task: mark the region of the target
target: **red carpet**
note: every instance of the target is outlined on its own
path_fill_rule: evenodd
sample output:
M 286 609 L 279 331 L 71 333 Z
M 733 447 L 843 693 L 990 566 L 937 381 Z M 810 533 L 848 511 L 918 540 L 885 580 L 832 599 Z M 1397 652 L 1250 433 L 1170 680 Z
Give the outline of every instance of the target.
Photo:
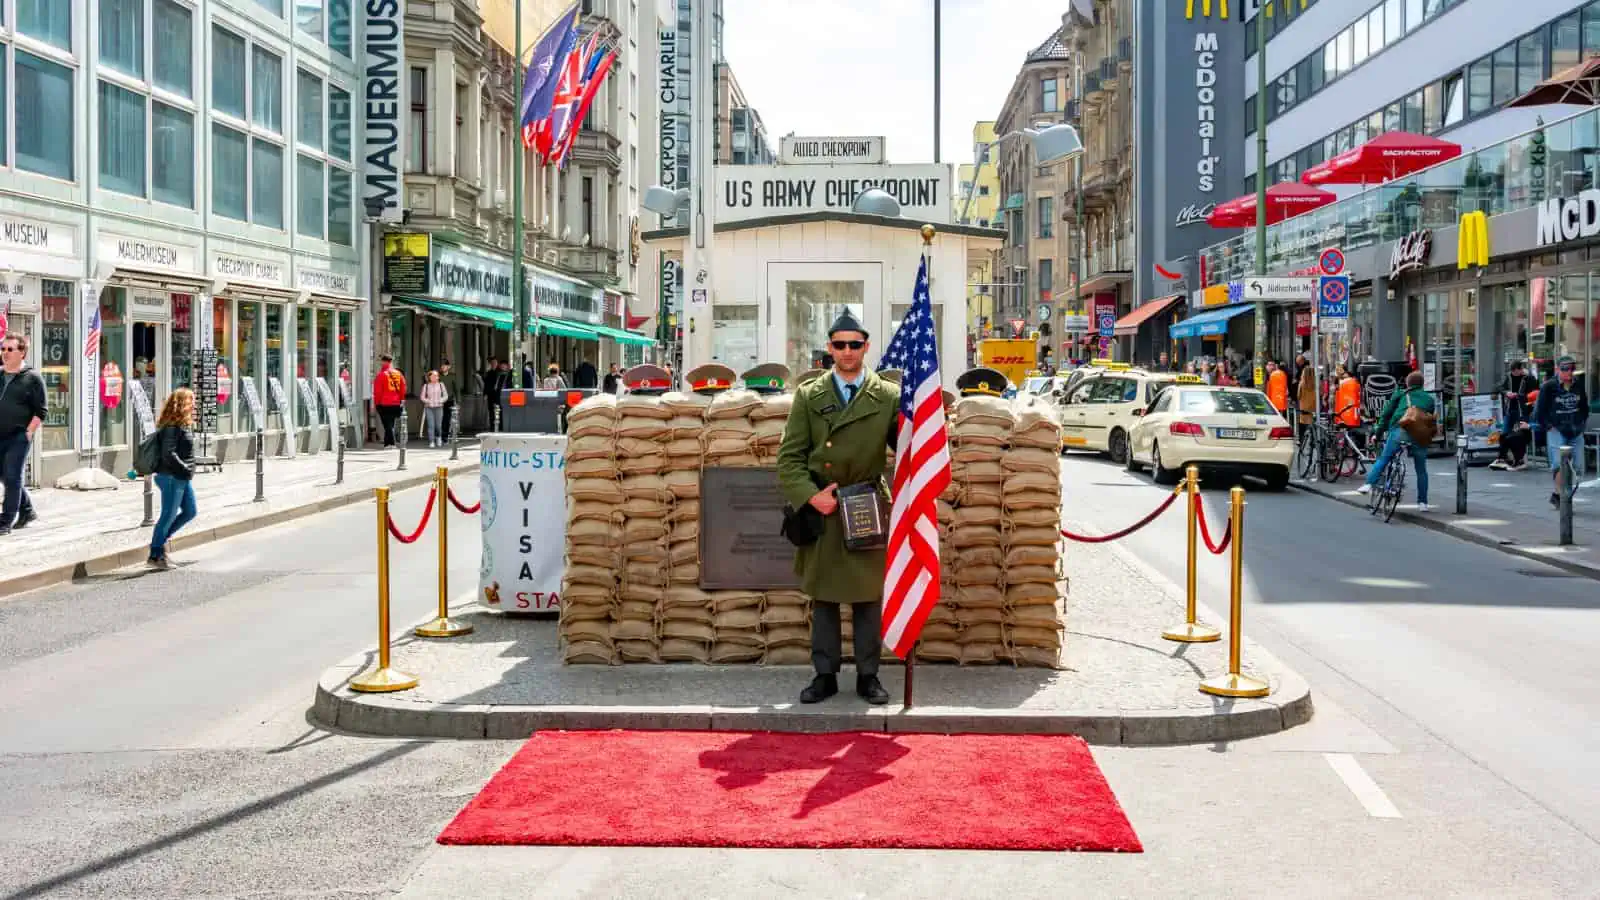
M 804 848 L 905 848 L 1142 851 L 1140 843 L 1083 740 L 1073 736 L 834 733 L 820 734 L 655 731 L 537 732 L 438 837 L 443 844 Z

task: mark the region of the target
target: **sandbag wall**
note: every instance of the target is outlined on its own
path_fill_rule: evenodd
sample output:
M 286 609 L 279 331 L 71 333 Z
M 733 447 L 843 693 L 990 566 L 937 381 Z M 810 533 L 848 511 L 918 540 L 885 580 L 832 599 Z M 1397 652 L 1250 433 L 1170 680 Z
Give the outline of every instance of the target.
M 605 664 L 682 662 L 799 665 L 809 663 L 809 600 L 797 591 L 699 590 L 700 471 L 704 466 L 773 467 L 794 395 L 728 391 L 713 397 L 672 392 L 659 396 L 589 397 L 569 414 L 567 461 L 567 563 L 559 625 L 565 662 Z M 1056 665 L 1061 644 L 1055 576 L 1060 554 L 1035 523 L 1059 517 L 1059 458 L 1060 432 L 1053 417 L 1014 410 L 1002 400 L 958 410 L 952 429 L 953 483 L 939 504 L 945 578 L 940 604 L 930 616 L 919 659 L 968 663 L 1007 661 L 1028 665 Z M 850 625 L 846 609 L 843 648 L 850 654 Z M 978 572 L 957 576 L 964 565 Z

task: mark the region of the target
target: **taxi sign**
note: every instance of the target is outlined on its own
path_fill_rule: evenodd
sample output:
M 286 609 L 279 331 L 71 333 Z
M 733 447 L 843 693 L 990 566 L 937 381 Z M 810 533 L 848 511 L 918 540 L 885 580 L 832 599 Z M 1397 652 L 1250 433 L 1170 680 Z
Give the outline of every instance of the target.
M 1198 375 L 1192 374 L 1179 374 L 1176 378 L 1176 382 L 1182 384 L 1203 384 L 1205 380 Z
M 1097 361 L 1096 365 L 1098 365 L 1110 371 L 1126 371 L 1133 367 L 1127 363 L 1112 362 L 1108 361 L 1102 362 Z

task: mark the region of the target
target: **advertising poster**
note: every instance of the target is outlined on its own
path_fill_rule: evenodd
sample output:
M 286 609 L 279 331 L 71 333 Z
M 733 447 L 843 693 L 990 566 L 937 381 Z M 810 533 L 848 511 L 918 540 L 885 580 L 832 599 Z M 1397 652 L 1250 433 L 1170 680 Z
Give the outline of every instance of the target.
M 1498 449 L 1501 436 L 1499 429 L 1499 405 L 1498 394 L 1472 394 L 1459 397 L 1462 434 L 1466 435 L 1468 452 L 1491 451 Z
M 553 612 L 560 609 L 559 591 L 564 573 L 566 488 L 564 471 L 567 437 L 558 435 L 491 434 L 482 436 L 480 479 L 482 554 L 480 562 L 480 591 L 486 608 L 511 612 Z

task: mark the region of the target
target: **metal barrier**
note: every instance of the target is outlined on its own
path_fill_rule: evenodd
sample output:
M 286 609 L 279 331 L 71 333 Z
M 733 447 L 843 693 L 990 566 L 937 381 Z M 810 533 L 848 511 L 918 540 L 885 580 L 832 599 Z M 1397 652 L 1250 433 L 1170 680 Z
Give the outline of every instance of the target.
M 449 426 L 450 430 L 451 450 L 450 460 L 455 461 L 459 459 L 460 430 L 460 409 L 459 402 L 451 403 L 451 417 Z
M 264 485 L 264 431 L 258 427 L 255 433 L 255 495 L 252 502 L 265 502 Z
M 389 538 L 392 533 L 400 537 L 389 516 L 389 489 L 384 486 L 374 489 L 378 518 L 378 549 L 377 553 L 378 575 L 378 657 L 376 666 L 357 676 L 350 683 L 351 690 L 361 692 L 374 693 L 402 691 L 416 687 L 420 681 L 414 676 L 391 668 L 390 602 L 389 579 Z M 428 505 L 418 529 L 408 540 L 401 536 L 402 543 L 414 541 L 421 533 L 431 511 L 434 497 L 430 494 Z
M 406 410 L 403 405 L 396 423 L 397 432 L 395 436 L 398 447 L 398 462 L 397 471 L 406 471 L 406 459 L 409 425 Z
M 435 619 L 414 629 L 414 633 L 420 637 L 441 638 L 461 635 L 473 632 L 474 626 L 449 618 L 448 565 L 448 507 L 441 501 L 437 526 L 438 536 L 438 611 Z M 469 509 L 460 503 L 449 487 L 449 468 L 440 465 L 436 469 L 433 495 L 444 498 L 462 512 L 475 513 L 481 507 L 481 503 Z
M 1227 674 L 1205 679 L 1200 682 L 1199 690 L 1208 694 L 1226 697 L 1261 697 L 1269 695 L 1272 689 L 1267 682 L 1241 673 L 1242 623 L 1243 529 L 1245 494 L 1243 488 L 1236 486 L 1230 490 L 1231 510 L 1229 530 L 1232 546 L 1230 584 L 1229 667 Z
M 1199 493 L 1199 475 L 1197 466 L 1187 466 L 1184 488 L 1188 498 L 1186 592 L 1186 618 L 1184 623 L 1169 628 L 1163 632 L 1163 638 L 1171 641 L 1190 643 L 1205 643 L 1219 641 L 1221 634 L 1217 628 L 1197 622 L 1197 579 L 1199 531 L 1203 526 L 1203 506 Z M 1231 538 L 1231 533 L 1225 536 L 1222 547 Z M 1211 543 L 1207 535 L 1208 550 Z
M 154 509 L 153 475 L 146 475 L 142 477 L 143 507 L 143 518 L 139 527 L 149 527 L 155 524 Z
M 1455 513 L 1459 515 L 1467 515 L 1468 473 L 1468 460 L 1467 439 L 1466 435 L 1458 435 L 1456 439 L 1456 492 Z
M 339 433 L 338 442 L 336 450 L 336 477 L 335 484 L 342 484 L 344 480 L 344 471 L 346 446 L 345 431 L 341 426 Z
M 1576 473 L 1573 462 L 1573 449 L 1570 445 L 1559 448 L 1559 463 L 1557 475 L 1557 490 L 1559 501 L 1559 544 L 1564 546 L 1573 545 L 1573 506 L 1572 501 L 1576 483 Z

